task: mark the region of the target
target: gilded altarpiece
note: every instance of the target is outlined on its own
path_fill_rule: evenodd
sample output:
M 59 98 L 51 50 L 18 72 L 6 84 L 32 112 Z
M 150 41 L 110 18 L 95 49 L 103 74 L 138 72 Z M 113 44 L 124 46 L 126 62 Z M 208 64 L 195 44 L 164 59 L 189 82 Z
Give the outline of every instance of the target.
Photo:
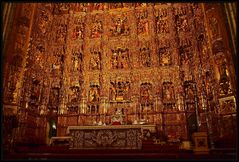
M 57 136 L 67 136 L 67 126 L 113 125 L 114 121 L 113 117 L 119 114 L 124 118 L 120 123 L 125 125 L 138 124 L 154 124 L 171 140 L 177 140 L 181 138 L 187 140 L 189 135 L 188 119 L 192 114 L 197 114 L 197 124 L 201 125 L 201 130 L 208 130 L 207 125 L 214 122 L 217 118 L 210 118 L 210 114 L 221 115 L 221 123 L 228 115 L 235 116 L 235 84 L 233 64 L 229 56 L 231 52 L 227 40 L 225 29 L 216 11 L 220 8 L 208 9 L 207 5 L 199 3 L 119 3 L 115 4 L 107 3 L 68 3 L 46 4 L 34 4 L 34 12 L 24 5 L 21 11 L 26 15 L 18 17 L 14 46 L 6 52 L 11 54 L 8 59 L 7 73 L 4 79 L 4 103 L 11 106 L 18 105 L 18 118 L 19 126 L 17 140 L 27 142 L 27 138 L 34 137 L 35 141 L 44 143 L 48 137 L 49 130 L 47 125 L 50 120 L 54 119 L 56 123 Z M 224 113 L 230 110 L 230 114 Z M 24 132 L 28 132 L 27 136 Z

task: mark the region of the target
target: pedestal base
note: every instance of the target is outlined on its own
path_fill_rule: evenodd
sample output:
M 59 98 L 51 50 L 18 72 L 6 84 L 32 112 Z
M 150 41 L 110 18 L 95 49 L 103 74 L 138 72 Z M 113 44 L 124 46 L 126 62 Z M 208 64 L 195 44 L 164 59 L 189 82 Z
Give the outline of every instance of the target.
M 209 152 L 208 146 L 207 133 L 205 132 L 195 132 L 194 134 L 193 132 L 193 137 L 195 145 L 194 149 L 193 150 L 195 154 L 208 154 Z

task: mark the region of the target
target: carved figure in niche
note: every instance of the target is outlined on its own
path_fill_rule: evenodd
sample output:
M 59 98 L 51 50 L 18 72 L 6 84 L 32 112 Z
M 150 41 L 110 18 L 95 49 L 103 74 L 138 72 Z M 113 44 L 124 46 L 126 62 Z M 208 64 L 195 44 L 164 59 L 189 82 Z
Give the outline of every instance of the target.
M 8 89 L 6 97 L 6 100 L 10 102 L 15 102 L 16 100 L 16 96 L 14 92 L 16 90 L 17 78 L 17 73 L 13 74 L 14 73 L 10 74 L 10 76 L 8 80 Z
M 70 4 L 68 3 L 59 3 L 55 5 L 54 12 L 56 14 L 64 14 L 68 13 L 70 8 Z
M 159 53 L 158 51 L 159 59 L 159 63 L 162 67 L 163 66 L 171 65 L 171 54 L 170 54 L 168 46 L 161 46 L 163 47 L 159 48 Z
M 91 102 L 95 102 L 99 101 L 99 87 L 96 85 L 92 85 L 94 86 L 91 86 L 89 93 L 89 101 Z
M 39 24 L 38 22 L 39 26 L 38 24 L 41 33 L 45 34 L 46 32 L 46 30 L 49 18 L 47 12 L 43 10 L 42 10 L 39 17 Z
M 83 69 L 81 68 L 82 64 L 81 66 L 83 59 L 83 55 L 81 51 L 81 49 L 73 49 L 72 52 L 72 62 L 73 64 L 72 71 L 80 71 Z
M 31 101 L 29 102 L 36 103 L 37 102 L 40 96 L 40 81 L 39 81 L 35 79 L 34 79 L 32 83 L 31 92 L 31 96 L 30 97 Z
M 183 16 L 187 14 L 187 10 L 188 11 L 190 10 L 185 6 L 181 7 L 175 8 L 175 15 L 179 16 Z
M 174 99 L 174 88 L 172 82 L 164 82 L 163 85 L 163 100 L 168 100 L 169 101 Z
M 63 50 L 62 52 L 60 48 L 56 49 L 56 50 L 53 55 L 54 55 L 53 61 L 54 60 L 52 65 L 52 69 L 53 71 L 57 71 L 62 70 L 62 68 L 64 60 L 64 55 L 62 54 Z
M 128 8 L 133 7 L 133 3 L 123 3 L 122 2 L 123 8 Z
M 169 33 L 169 28 L 168 21 L 166 20 L 158 20 L 157 19 L 156 24 L 157 33 Z
M 79 97 L 79 87 L 70 87 L 71 92 L 70 90 L 69 102 L 73 103 L 78 101 Z
M 236 105 L 234 99 L 231 99 L 223 101 L 220 102 L 221 112 L 219 113 L 224 114 L 224 113 L 227 114 L 231 112 L 235 112 L 236 110 Z
M 128 35 L 129 33 L 129 26 L 128 28 L 125 24 L 127 20 L 127 17 L 125 16 L 122 17 L 124 18 L 119 17 L 115 19 L 113 17 L 113 21 L 114 25 L 110 30 L 112 35 L 113 36 Z
M 220 73 L 220 84 L 219 82 L 220 88 L 220 95 L 226 95 L 231 92 L 230 84 L 229 75 L 227 67 L 225 60 L 220 67 L 219 71 Z
M 149 29 L 148 21 L 139 21 L 138 24 L 138 34 L 144 33 L 148 33 Z
M 142 83 L 140 87 L 140 93 L 141 99 L 141 103 L 143 103 L 147 102 L 148 103 L 150 99 L 150 94 L 152 90 L 152 85 L 149 83 Z
M 20 67 L 22 67 L 22 63 L 23 59 L 21 55 L 20 56 L 21 52 L 22 51 L 17 51 L 17 52 L 13 57 L 10 64 L 10 73 L 14 74 L 14 73 L 18 72 Z
M 111 81 L 111 85 L 112 87 L 110 88 L 111 92 L 110 91 L 111 97 L 109 97 L 113 100 L 123 100 L 128 99 L 128 94 L 130 86 L 129 82 L 127 81 L 123 81 L 119 80 L 117 81 Z
M 70 3 L 70 8 L 75 12 L 87 12 L 88 10 L 88 8 L 89 4 L 87 3 Z
M 110 9 L 114 9 L 121 8 L 123 7 L 123 3 L 110 3 L 109 6 Z
M 112 50 L 113 54 L 112 55 L 111 61 L 112 69 L 118 69 L 118 55 L 116 51 L 114 50 Z
M 140 48 L 140 56 L 142 64 L 144 67 L 150 67 L 151 65 L 151 60 L 150 51 L 148 47 L 142 47 L 144 48 Z
M 84 27 L 82 23 L 80 24 L 75 26 L 74 30 L 73 28 L 72 39 L 83 39 L 83 33 Z
M 90 4 L 91 11 L 96 10 L 103 10 L 104 8 L 104 4 L 102 3 L 94 3 Z
M 116 31 L 118 35 L 124 32 L 125 28 L 125 27 L 123 22 L 125 21 L 119 18 L 116 20 L 115 27 Z
M 180 57 L 180 64 L 182 65 L 186 65 L 190 63 L 190 57 L 192 57 L 191 54 L 191 48 L 189 47 L 182 47 L 184 48 L 180 47 L 179 51 Z
M 112 69 L 124 69 L 122 68 L 126 69 L 129 68 L 129 58 L 128 49 L 119 48 L 115 50 L 112 50 L 113 55 L 112 53 L 111 61 Z
M 188 64 L 189 64 L 191 60 L 189 60 L 193 57 L 193 53 L 191 52 L 192 50 L 192 44 L 190 40 L 188 39 L 182 39 L 184 40 L 180 40 L 179 54 L 180 56 L 180 63 L 181 65 Z
M 213 98 L 212 88 L 211 83 L 211 76 L 210 71 L 207 71 L 205 75 L 206 75 L 206 80 L 205 78 L 206 83 L 205 84 L 206 88 L 206 92 L 209 100 L 212 100 Z
M 138 34 L 144 33 L 148 33 L 149 27 L 149 25 L 147 19 L 148 15 L 147 11 L 142 11 L 144 12 L 140 12 L 136 13 L 137 20 L 138 22 L 137 24 Z
M 147 3 L 135 3 L 135 7 L 146 7 L 147 5 Z
M 56 42 L 62 43 L 65 42 L 67 30 L 67 25 L 65 24 L 58 24 L 60 25 L 55 27 L 57 28 L 56 31 Z
M 212 39 L 215 39 L 219 37 L 220 35 L 220 30 L 218 22 L 216 18 L 214 17 L 210 18 L 209 21 L 210 28 L 212 35 Z
M 114 85 L 113 86 L 113 82 L 111 85 L 112 85 L 110 89 L 110 94 L 109 99 L 112 100 L 116 100 L 116 89 Z
M 158 20 L 159 20 L 168 16 L 168 9 L 167 8 L 163 8 L 156 11 L 156 16 Z
M 212 50 L 214 55 L 218 54 L 219 53 L 224 51 L 224 46 L 222 40 L 218 40 L 214 42 L 212 46 Z
M 59 102 L 59 88 L 53 88 L 51 89 L 50 98 L 49 96 L 50 100 L 49 98 L 50 106 L 58 106 Z
M 119 60 L 119 64 L 118 67 L 122 69 L 127 69 L 128 67 L 128 49 L 119 49 L 118 52 L 119 58 L 118 56 Z
M 101 57 L 100 59 L 101 55 L 101 52 L 99 50 L 93 49 L 91 51 L 90 69 L 93 70 L 100 70 L 100 63 Z
M 100 20 L 96 20 L 93 24 L 93 26 L 91 32 L 91 37 L 94 38 L 99 38 L 100 36 L 103 32 L 102 22 Z
M 160 48 L 159 50 L 160 64 L 162 66 L 172 65 L 171 64 L 171 55 L 168 48 L 162 47 L 164 48 Z
M 120 124 L 118 125 L 123 124 L 123 120 L 125 116 L 124 117 L 123 108 L 117 108 L 114 113 L 114 115 L 112 115 L 112 125 L 117 125 Z
M 129 85 L 130 86 L 128 81 L 126 81 L 125 83 L 124 81 L 123 92 L 124 90 L 123 99 L 128 99 L 129 97 L 129 87 L 130 89 Z
M 193 101 L 194 99 L 193 84 L 193 83 L 189 81 L 185 81 L 184 83 L 185 97 L 188 101 L 189 100 Z
M 181 31 L 186 32 L 190 31 L 190 28 L 189 27 L 187 18 L 177 17 L 176 18 L 177 31 L 180 32 Z

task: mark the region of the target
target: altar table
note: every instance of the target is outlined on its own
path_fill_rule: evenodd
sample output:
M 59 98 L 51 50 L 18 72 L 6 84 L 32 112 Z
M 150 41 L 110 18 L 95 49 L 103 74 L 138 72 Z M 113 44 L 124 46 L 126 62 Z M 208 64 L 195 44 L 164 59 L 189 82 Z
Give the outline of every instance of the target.
M 69 126 L 67 129 L 67 133 L 72 137 L 70 141 L 70 149 L 141 149 L 142 147 L 142 132 L 141 128 L 143 128 L 139 125 L 110 125 L 108 126 Z

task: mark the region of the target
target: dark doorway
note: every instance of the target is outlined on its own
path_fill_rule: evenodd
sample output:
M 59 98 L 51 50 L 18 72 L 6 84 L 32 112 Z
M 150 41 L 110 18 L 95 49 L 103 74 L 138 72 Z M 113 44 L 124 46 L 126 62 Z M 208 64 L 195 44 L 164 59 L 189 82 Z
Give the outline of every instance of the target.
M 57 136 L 57 127 L 56 120 L 54 119 L 49 119 L 49 138 Z
M 194 113 L 190 114 L 188 114 L 187 120 L 188 128 L 188 132 L 189 138 L 192 142 L 193 141 L 192 136 L 193 133 L 197 131 L 198 127 L 197 129 L 197 121 L 196 114 Z

